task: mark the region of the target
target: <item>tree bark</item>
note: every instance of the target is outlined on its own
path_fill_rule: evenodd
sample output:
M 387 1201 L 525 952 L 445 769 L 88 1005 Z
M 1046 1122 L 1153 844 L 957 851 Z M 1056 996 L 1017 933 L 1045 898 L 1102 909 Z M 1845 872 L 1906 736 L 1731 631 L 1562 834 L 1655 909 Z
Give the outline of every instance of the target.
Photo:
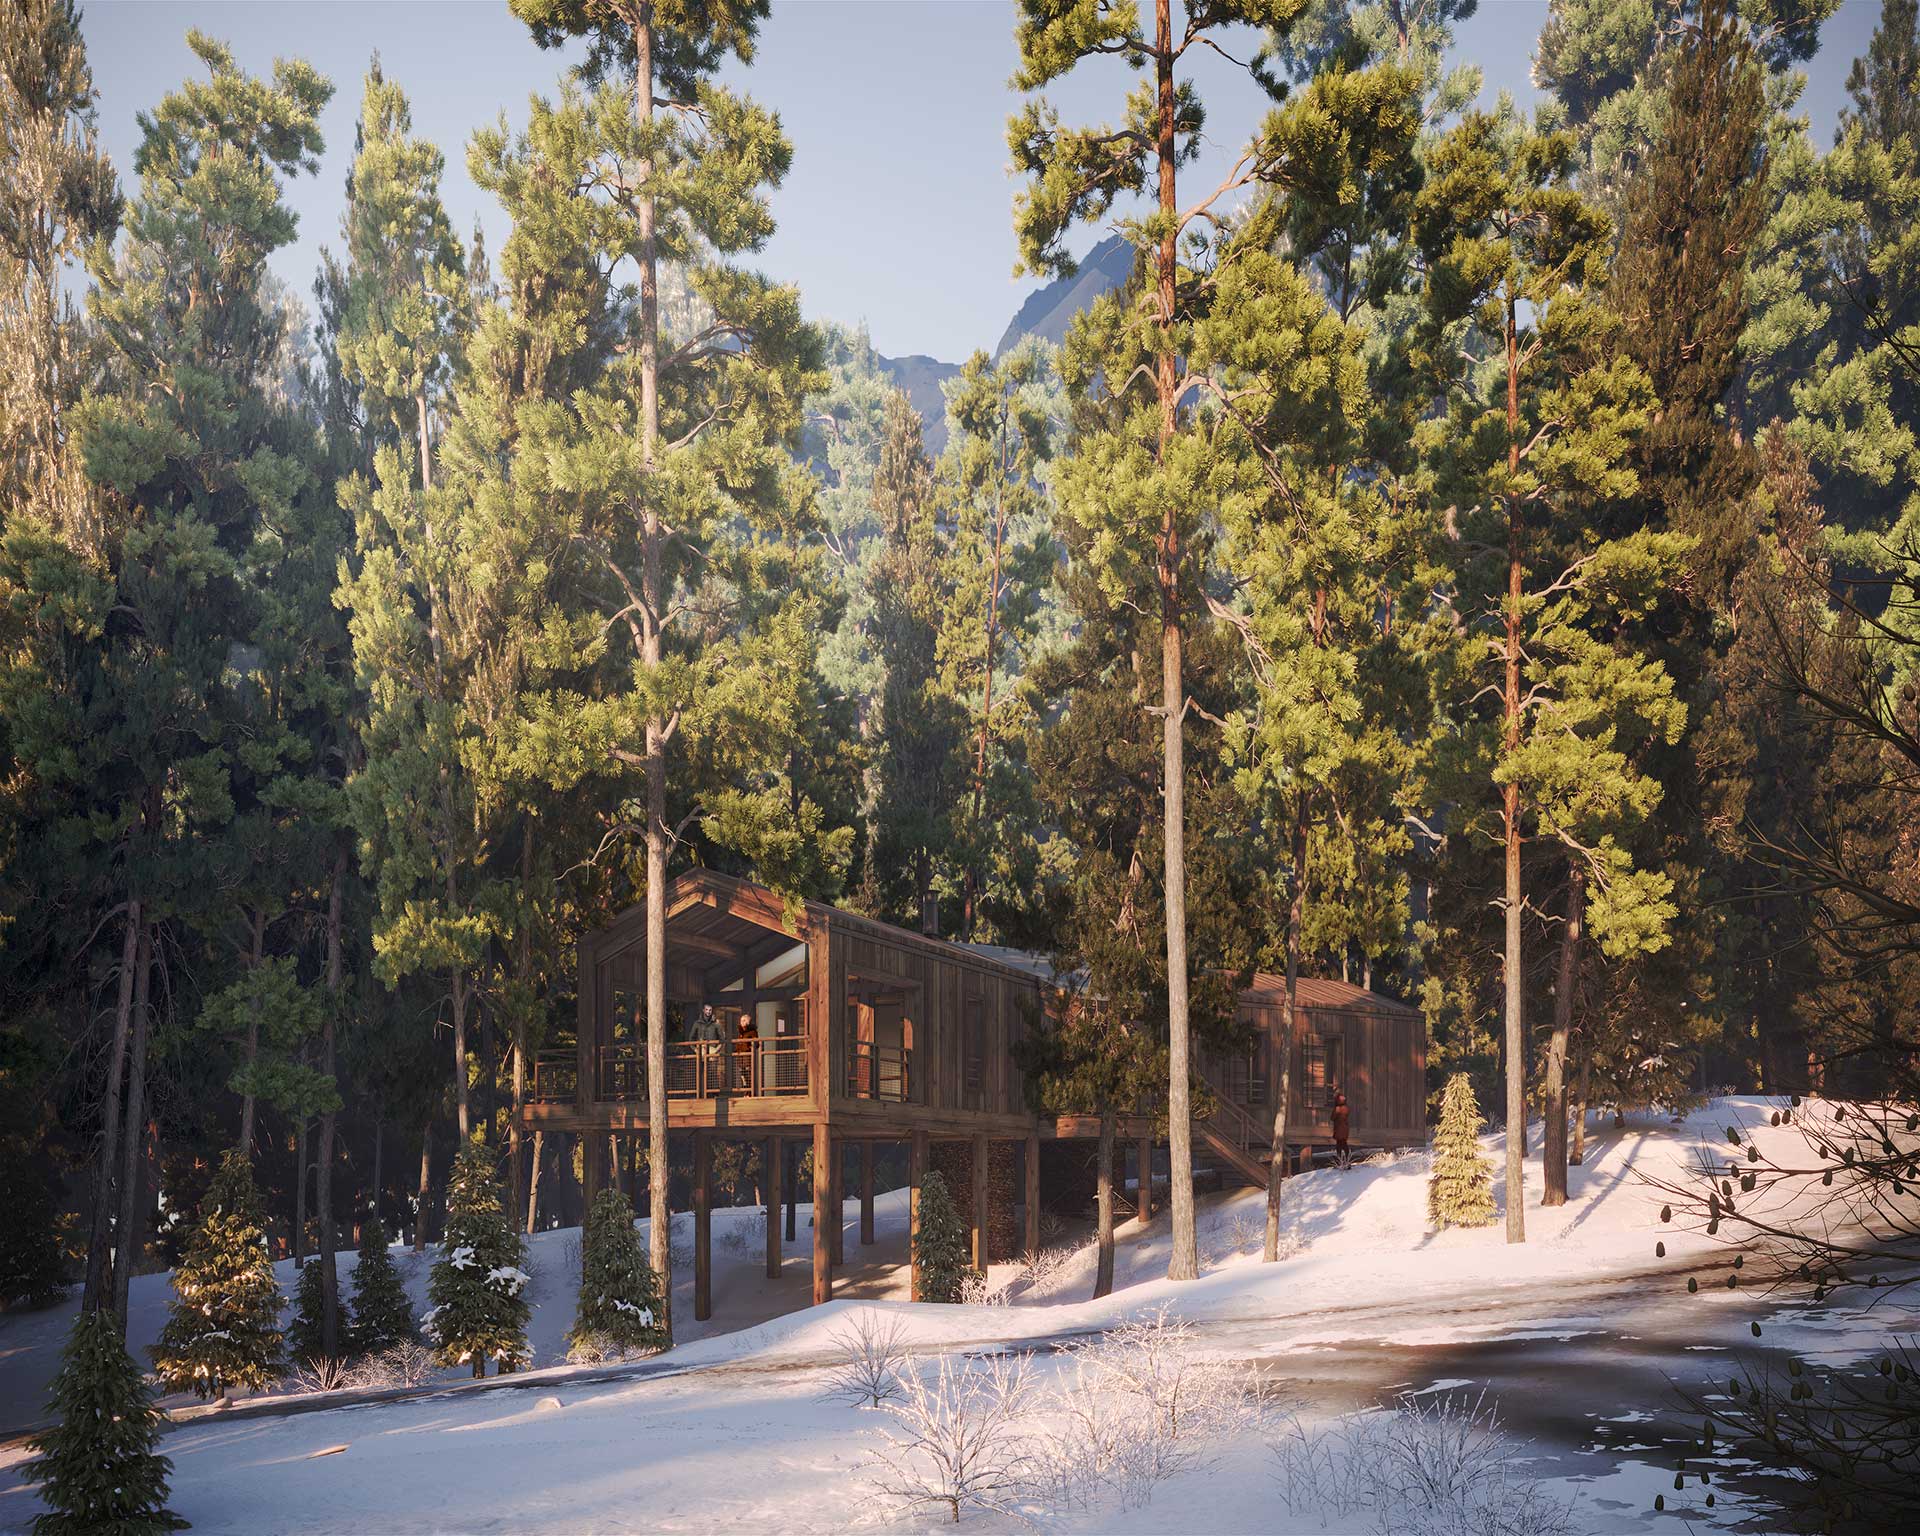
M 1098 1253 L 1094 1298 L 1098 1299 L 1111 1294 L 1114 1278 L 1114 1197 L 1113 1182 L 1116 1127 L 1114 1115 L 1109 1110 L 1101 1115 L 1096 1172 L 1097 1235 Z
M 256 908 L 252 916 L 249 964 L 256 987 L 264 960 L 265 913 Z M 256 1097 L 250 1088 L 242 1097 L 240 1148 L 248 1159 L 252 1157 L 256 1119 Z M 252 1082 L 252 1070 L 257 1063 L 260 1022 L 260 1006 L 257 995 L 250 1003 L 244 1063 L 248 1069 L 248 1082 Z
M 109 1279 L 113 1237 L 114 1195 L 121 1120 L 121 1097 L 133 1008 L 135 976 L 143 927 L 143 903 L 137 894 L 129 896 L 122 948 L 114 1030 L 109 1056 L 108 1077 L 102 1101 L 101 1145 L 96 1169 L 94 1202 L 82 1300 L 83 1310 L 102 1308 L 110 1304 Z
M 377 1109 L 374 1118 L 374 1133 L 372 1157 L 371 1192 L 367 1205 L 375 1219 L 379 1218 L 383 1193 L 384 1117 Z
M 338 1111 L 328 1108 L 320 1118 L 316 1196 L 319 1226 L 319 1260 L 322 1267 L 322 1348 L 328 1360 L 340 1357 L 339 1293 L 333 1203 L 332 1175 Z M 327 1008 L 322 1036 L 322 1074 L 328 1084 L 336 1085 L 337 1028 L 344 988 L 343 904 L 347 870 L 346 849 L 337 848 L 329 894 L 326 935 L 326 962 Z
M 1185 902 L 1183 600 L 1180 583 L 1182 550 L 1175 508 L 1167 507 L 1159 534 L 1156 572 L 1162 609 L 1162 714 L 1164 794 L 1164 898 L 1167 957 L 1169 1067 L 1169 1157 L 1172 1242 L 1167 1274 L 1170 1280 L 1198 1278 L 1192 1163 L 1188 962 Z M 1155 57 L 1159 205 L 1166 227 L 1156 254 L 1156 286 L 1162 326 L 1170 330 L 1175 317 L 1177 248 L 1175 43 L 1172 31 L 1170 0 L 1155 0 Z M 1160 414 L 1158 460 L 1164 467 L 1174 433 L 1177 389 L 1176 360 L 1172 348 L 1160 348 L 1155 377 Z
M 295 1155 L 296 1173 L 295 1206 L 292 1240 L 292 1256 L 297 1270 L 304 1264 L 307 1206 L 308 1118 L 303 1113 L 296 1118 Z
M 1568 1180 L 1568 1103 L 1566 1064 L 1581 960 L 1586 894 L 1586 872 L 1577 859 L 1570 870 L 1566 911 L 1561 940 L 1553 1025 L 1546 1061 L 1543 1086 L 1543 1136 L 1541 1150 L 1543 1177 L 1542 1206 L 1560 1206 L 1566 1204 Z
M 466 1037 L 467 1031 L 468 981 L 464 970 L 456 966 L 451 975 L 451 1002 L 453 1018 L 454 1085 L 456 1096 L 456 1116 L 459 1141 L 463 1146 L 470 1138 L 471 1124 L 469 1101 L 469 1073 Z M 448 879 L 449 910 L 454 910 L 454 883 L 450 864 Z
M 526 1177 L 523 1165 L 523 1135 L 520 1118 L 525 1104 L 527 1039 L 525 1000 L 532 995 L 532 929 L 533 823 L 530 815 L 523 821 L 521 859 L 521 931 L 519 935 L 519 978 L 522 985 L 513 1023 L 512 1112 L 509 1129 L 510 1214 L 519 1226 L 523 1181 Z M 529 1183 L 525 1231 L 533 1231 L 531 1212 L 533 1193 Z M 534 1180 L 537 1180 L 537 1146 Z
M 1511 780 L 1502 785 L 1504 852 L 1504 1036 L 1506 1060 L 1506 1236 L 1508 1243 L 1524 1242 L 1525 1073 L 1526 1069 L 1522 959 L 1521 827 L 1518 783 Z M 1511 762 L 1517 754 L 1521 736 L 1520 670 L 1523 584 L 1522 531 L 1518 500 L 1508 497 L 1508 585 L 1505 621 L 1503 716 L 1505 761 Z M 1515 301 L 1510 295 L 1506 304 L 1507 410 L 1510 474 L 1517 477 L 1519 459 L 1518 350 Z
M 1591 1049 L 1583 1030 L 1571 1151 L 1569 1157 L 1570 1164 L 1579 1165 L 1583 1163 L 1586 1140 L 1586 1122 L 1589 1109 L 1590 1065 Z
M 538 1208 L 538 1193 L 543 1149 L 544 1131 L 535 1130 L 532 1142 L 530 1175 L 528 1182 L 526 1212 L 524 1230 L 530 1236 L 537 1230 Z
M 143 925 L 137 950 L 119 1196 L 119 1210 L 112 1281 L 114 1311 L 123 1337 L 127 1328 L 130 1279 L 142 1246 L 142 1204 L 146 1107 L 145 1098 L 146 1065 L 151 1024 L 150 983 L 152 960 L 152 928 Z
M 421 1155 L 417 1206 L 415 1219 L 414 1246 L 416 1253 L 424 1252 L 426 1245 L 427 1218 L 430 1189 L 431 1122 L 423 1125 L 421 1135 Z
M 981 885 L 979 845 L 985 806 L 993 676 L 998 625 L 998 605 L 1006 519 L 1007 429 L 1003 411 L 1000 457 L 995 492 L 995 507 L 984 631 L 983 703 L 973 769 L 970 846 L 966 872 L 962 924 L 962 941 L 971 941 L 976 918 L 976 906 Z
M 1262 1262 L 1277 1263 L 1279 1255 L 1280 1205 L 1287 1164 L 1287 1141 L 1291 1096 L 1291 1061 L 1297 1017 L 1297 990 L 1303 913 L 1308 825 L 1306 797 L 1297 795 L 1292 840 L 1286 944 L 1285 1004 L 1274 1098 L 1275 1103 Z

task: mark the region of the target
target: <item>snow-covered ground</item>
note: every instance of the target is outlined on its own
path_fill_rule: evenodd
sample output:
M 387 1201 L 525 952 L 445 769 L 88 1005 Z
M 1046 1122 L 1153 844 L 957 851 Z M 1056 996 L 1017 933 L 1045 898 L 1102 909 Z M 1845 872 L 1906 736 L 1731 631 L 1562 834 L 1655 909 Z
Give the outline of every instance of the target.
M 1713 1285 L 1685 1294 L 1688 1265 L 1705 1275 L 1722 1250 L 1710 1238 L 1658 1222 L 1661 1197 L 1645 1183 L 1724 1161 L 1730 1121 L 1797 1145 L 1797 1131 L 1764 1129 L 1771 1102 L 1723 1100 L 1678 1125 L 1652 1118 L 1598 1129 L 1561 1209 L 1538 1208 L 1537 1162 L 1528 1162 L 1527 1245 L 1506 1246 L 1501 1227 L 1433 1234 L 1425 1226 L 1425 1154 L 1303 1175 L 1287 1185 L 1282 1265 L 1259 1263 L 1263 1195 L 1248 1190 L 1201 1201 L 1202 1279 L 1179 1285 L 1164 1280 L 1168 1218 L 1120 1228 L 1115 1293 L 1091 1301 L 1092 1249 L 1075 1250 L 1032 1286 L 1014 1265 L 995 1269 L 1005 1305 L 918 1307 L 904 1300 L 904 1196 L 880 1199 L 878 1245 L 861 1249 L 849 1204 L 841 1301 L 810 1308 L 806 1216 L 780 1280 L 765 1279 L 757 1210 L 715 1212 L 715 1319 L 694 1326 L 686 1280 L 675 1276 L 681 1345 L 648 1377 L 597 1382 L 573 1370 L 535 1370 L 515 1390 L 471 1391 L 287 1417 L 197 1421 L 169 1432 L 176 1509 L 203 1532 L 728 1530 L 769 1523 L 800 1532 L 860 1524 L 919 1529 L 874 1492 L 871 1456 L 889 1416 L 823 1399 L 835 1341 L 863 1311 L 897 1318 L 916 1352 L 1029 1349 L 1042 1386 L 1068 1368 L 1056 1346 L 1164 1308 L 1194 1324 L 1202 1351 L 1258 1368 L 1268 1411 L 1128 1508 L 1108 1499 L 1051 1514 L 1061 1529 L 1259 1531 L 1368 1530 L 1365 1514 L 1290 1506 L 1273 1449 L 1291 1430 L 1416 1393 L 1489 1391 L 1515 1438 L 1509 1461 L 1571 1510 L 1569 1530 L 1659 1530 L 1683 1513 L 1695 1528 L 1761 1529 L 1739 1488 L 1722 1488 L 1715 1509 L 1673 1489 L 1671 1381 L 1702 1382 L 1752 1343 L 1747 1323 L 1764 1314 L 1767 1342 L 1838 1363 L 1861 1357 L 1888 1328 L 1920 1326 L 1911 1315 L 1788 1307 Z M 563 1360 L 577 1261 L 577 1232 L 545 1233 L 532 1244 L 535 1366 Z M 12 1423 L 25 1421 L 68 1321 L 58 1312 L 0 1320 L 0 1384 Z M 16 1477 L 23 1450 L 0 1451 L 0 1528 L 23 1527 L 38 1506 Z M 164 1279 L 135 1281 L 132 1342 L 150 1343 L 165 1313 Z M 992 1530 L 1011 1517 L 969 1517 Z

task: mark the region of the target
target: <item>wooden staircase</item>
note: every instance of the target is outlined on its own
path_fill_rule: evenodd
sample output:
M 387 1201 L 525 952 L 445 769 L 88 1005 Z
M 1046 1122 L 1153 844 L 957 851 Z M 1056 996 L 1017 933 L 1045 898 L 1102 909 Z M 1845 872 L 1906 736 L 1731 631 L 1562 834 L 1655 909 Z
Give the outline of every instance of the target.
M 1211 1116 L 1194 1118 L 1194 1129 L 1201 1139 L 1218 1157 L 1255 1187 L 1264 1189 L 1268 1186 L 1270 1165 L 1268 1156 L 1254 1150 L 1271 1141 L 1251 1114 L 1231 1100 L 1215 1086 L 1216 1108 Z

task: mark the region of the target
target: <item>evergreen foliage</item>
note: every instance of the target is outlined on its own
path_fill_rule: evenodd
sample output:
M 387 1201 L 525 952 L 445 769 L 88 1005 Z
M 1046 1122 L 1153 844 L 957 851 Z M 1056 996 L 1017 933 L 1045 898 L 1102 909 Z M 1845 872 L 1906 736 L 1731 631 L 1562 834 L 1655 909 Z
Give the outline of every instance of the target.
M 201 1205 L 198 1223 L 172 1279 L 174 1293 L 169 1315 L 153 1351 L 159 1375 L 167 1387 L 210 1398 L 234 1389 L 261 1390 L 283 1374 L 283 1336 L 279 1326 L 282 1297 L 273 1272 L 249 1160 L 236 1149 L 226 1153 Z
M 20 1135 L 0 1136 L 0 1309 L 36 1308 L 48 1305 L 63 1295 L 69 1276 L 62 1240 L 60 1198 L 43 1151 L 37 1151 Z
M 290 1360 L 297 1364 L 321 1360 L 328 1356 L 324 1344 L 324 1293 L 322 1269 L 318 1260 L 300 1266 L 295 1286 L 291 1313 L 286 1330 L 286 1346 Z
M 920 1188 L 917 1228 L 913 1242 L 913 1259 L 918 1279 L 917 1300 L 927 1302 L 958 1303 L 965 1278 L 972 1273 L 967 1231 L 945 1182 L 937 1170 L 927 1170 Z
M 427 1326 L 442 1365 L 471 1364 L 474 1376 L 484 1376 L 487 1360 L 494 1359 L 503 1374 L 523 1366 L 529 1358 L 526 1330 L 530 1314 L 524 1240 L 511 1228 L 503 1212 L 490 1149 L 470 1142 L 457 1152 L 449 1181 L 445 1237 L 429 1279 Z
M 1456 1072 L 1449 1077 L 1442 1098 L 1439 1123 L 1433 1137 L 1428 1195 L 1429 1221 L 1436 1227 L 1489 1225 L 1496 1216 L 1491 1188 L 1492 1168 L 1480 1149 L 1478 1138 L 1483 1122 L 1468 1075 Z
M 378 1217 L 370 1215 L 362 1225 L 359 1249 L 352 1276 L 349 1306 L 351 1321 L 349 1336 L 353 1352 L 374 1355 L 418 1337 L 420 1331 L 413 1307 L 392 1256 L 388 1235 Z
M 58 1423 L 29 1442 L 36 1456 L 20 1469 L 24 1480 L 38 1484 L 38 1495 L 48 1509 L 33 1520 L 34 1536 L 153 1536 L 188 1526 L 165 1507 L 172 1462 L 158 1450 L 163 1419 L 147 1383 L 127 1349 L 111 1309 L 87 1308 L 77 1316 L 51 1387 L 50 1407 Z
M 667 1348 L 670 1341 L 660 1321 L 659 1281 L 640 1246 L 631 1203 L 622 1191 L 610 1186 L 597 1193 L 583 1234 L 582 1273 L 574 1325 L 568 1336 L 572 1343 L 627 1355 L 649 1354 Z

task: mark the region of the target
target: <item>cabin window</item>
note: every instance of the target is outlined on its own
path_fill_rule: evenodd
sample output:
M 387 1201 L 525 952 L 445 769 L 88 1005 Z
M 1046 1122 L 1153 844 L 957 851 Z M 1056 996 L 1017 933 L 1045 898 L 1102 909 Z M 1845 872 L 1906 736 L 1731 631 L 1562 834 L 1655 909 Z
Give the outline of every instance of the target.
M 1327 1111 L 1331 1109 L 1335 1092 L 1340 1092 L 1344 1081 L 1344 1038 L 1339 1036 L 1309 1036 L 1303 1046 L 1303 1103 L 1306 1108 Z

